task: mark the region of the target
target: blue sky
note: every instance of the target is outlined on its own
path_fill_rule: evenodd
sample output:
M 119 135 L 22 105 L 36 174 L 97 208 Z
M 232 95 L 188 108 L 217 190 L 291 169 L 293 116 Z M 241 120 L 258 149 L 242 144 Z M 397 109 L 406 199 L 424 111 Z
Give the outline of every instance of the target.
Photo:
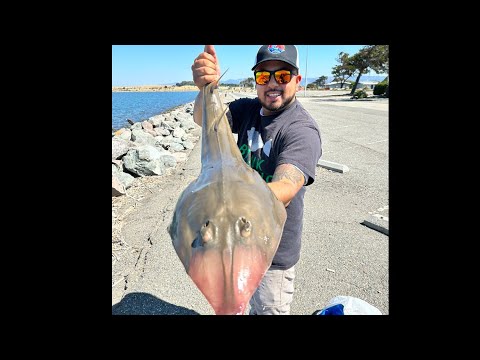
M 157 85 L 176 83 L 192 80 L 191 66 L 194 60 L 204 49 L 204 45 L 112 45 L 112 86 Z M 317 78 L 323 75 L 330 77 L 332 68 L 337 65 L 336 59 L 341 51 L 353 55 L 366 45 L 297 45 L 300 63 L 300 73 L 303 77 L 302 84 L 304 83 L 305 75 L 309 78 Z M 228 68 L 228 72 L 224 75 L 224 79 L 243 79 L 254 76 L 251 69 L 254 64 L 255 55 L 260 45 L 215 45 L 222 73 Z M 367 75 L 378 75 L 372 71 Z

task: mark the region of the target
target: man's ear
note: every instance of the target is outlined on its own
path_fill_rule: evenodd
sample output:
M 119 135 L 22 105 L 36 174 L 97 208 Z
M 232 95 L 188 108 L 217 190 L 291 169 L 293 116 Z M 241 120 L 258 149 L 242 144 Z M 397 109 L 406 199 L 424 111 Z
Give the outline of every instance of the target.
M 301 83 L 302 77 L 300 74 L 295 77 L 296 81 L 296 91 L 299 91 L 300 81 Z

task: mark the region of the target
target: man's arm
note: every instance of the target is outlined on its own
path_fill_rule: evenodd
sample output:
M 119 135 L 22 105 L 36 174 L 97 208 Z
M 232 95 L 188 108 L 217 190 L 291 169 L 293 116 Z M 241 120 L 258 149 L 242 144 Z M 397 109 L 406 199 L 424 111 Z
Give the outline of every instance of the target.
M 298 168 L 293 165 L 289 164 L 282 164 L 276 167 L 272 180 L 273 181 L 267 184 L 274 193 L 278 199 L 284 203 L 286 208 L 290 202 L 305 183 L 305 179 L 304 175 Z
M 201 90 L 195 99 L 193 117 L 195 122 L 202 127 L 203 88 L 206 84 L 215 81 L 217 81 L 220 75 L 220 68 L 215 49 L 213 45 L 205 45 L 204 52 L 200 53 L 194 61 L 193 65 L 191 66 L 194 84 Z

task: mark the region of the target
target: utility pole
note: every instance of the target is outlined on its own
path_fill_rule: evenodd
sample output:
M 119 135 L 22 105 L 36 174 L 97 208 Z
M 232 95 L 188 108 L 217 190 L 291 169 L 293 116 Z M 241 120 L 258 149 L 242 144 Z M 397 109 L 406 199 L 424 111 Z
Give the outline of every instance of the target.
M 308 58 L 308 45 L 306 45 L 307 49 L 306 47 L 306 57 L 305 74 L 305 82 L 304 97 L 306 97 L 307 83 L 308 78 L 307 77 Z

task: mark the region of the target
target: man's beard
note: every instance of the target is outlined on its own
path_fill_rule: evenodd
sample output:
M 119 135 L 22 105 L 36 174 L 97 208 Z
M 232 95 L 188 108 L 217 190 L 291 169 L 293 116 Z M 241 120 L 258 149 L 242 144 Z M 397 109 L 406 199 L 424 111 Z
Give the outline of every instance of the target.
M 267 105 L 264 101 L 262 101 L 259 99 L 260 102 L 263 107 L 270 111 L 275 112 L 283 110 L 286 106 L 290 104 L 293 99 L 295 95 L 294 93 L 293 95 L 283 101 L 282 102 L 279 106 L 274 104 Z

